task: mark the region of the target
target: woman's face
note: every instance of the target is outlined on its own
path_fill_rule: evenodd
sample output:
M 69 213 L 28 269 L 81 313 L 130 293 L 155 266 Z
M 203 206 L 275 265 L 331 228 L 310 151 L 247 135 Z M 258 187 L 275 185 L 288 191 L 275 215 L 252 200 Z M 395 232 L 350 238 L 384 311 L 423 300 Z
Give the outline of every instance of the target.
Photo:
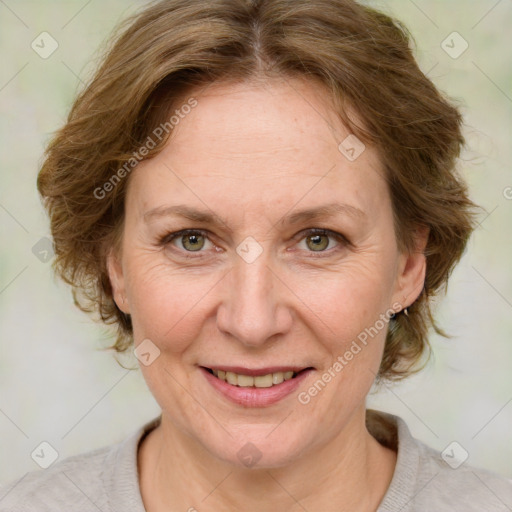
M 350 135 L 332 111 L 326 91 L 315 83 L 295 79 L 256 84 L 212 84 L 205 92 L 192 94 L 198 105 L 184 109 L 165 149 L 155 158 L 141 162 L 131 175 L 126 201 L 126 214 L 121 253 L 108 259 L 117 304 L 131 316 L 143 374 L 163 413 L 163 419 L 210 455 L 233 464 L 244 465 L 280 466 L 363 428 L 365 399 L 380 365 L 391 309 L 400 310 L 414 301 L 424 282 L 424 256 L 400 254 L 394 236 L 392 206 L 376 150 L 359 146 L 349 137 L 340 151 L 339 144 Z M 211 374 L 206 368 L 244 374 L 234 386 Z M 298 376 L 275 385 L 288 375 L 279 372 L 294 371 Z

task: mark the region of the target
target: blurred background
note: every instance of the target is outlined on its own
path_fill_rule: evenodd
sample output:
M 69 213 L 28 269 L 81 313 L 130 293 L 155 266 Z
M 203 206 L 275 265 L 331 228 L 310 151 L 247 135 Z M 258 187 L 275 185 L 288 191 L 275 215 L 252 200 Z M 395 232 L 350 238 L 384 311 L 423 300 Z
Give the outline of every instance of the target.
M 12 480 L 38 467 L 30 455 L 45 440 L 56 450 L 59 459 L 119 441 L 160 412 L 138 371 L 124 370 L 109 352 L 100 350 L 108 340 L 109 332 L 73 307 L 70 290 L 53 277 L 51 267 L 52 253 L 47 219 L 36 191 L 36 179 L 44 148 L 52 133 L 63 124 L 74 97 L 89 78 L 102 46 L 116 23 L 141 7 L 145 2 L 129 0 L 55 0 L 50 1 L 0 0 L 0 222 L 1 236 L 0 273 L 0 481 Z M 399 385 L 385 385 L 371 394 L 367 405 L 404 417 L 414 436 L 442 452 L 454 440 L 469 454 L 467 462 L 512 477 L 512 158 L 512 3 L 507 0 L 385 0 L 367 3 L 395 16 L 406 24 L 416 40 L 416 55 L 423 71 L 463 109 L 468 147 L 461 160 L 461 171 L 470 185 L 473 200 L 485 209 L 466 253 L 452 277 L 447 296 L 437 306 L 441 326 L 454 336 L 448 340 L 431 335 L 434 357 L 424 372 Z M 135 366 L 134 357 L 123 360 Z

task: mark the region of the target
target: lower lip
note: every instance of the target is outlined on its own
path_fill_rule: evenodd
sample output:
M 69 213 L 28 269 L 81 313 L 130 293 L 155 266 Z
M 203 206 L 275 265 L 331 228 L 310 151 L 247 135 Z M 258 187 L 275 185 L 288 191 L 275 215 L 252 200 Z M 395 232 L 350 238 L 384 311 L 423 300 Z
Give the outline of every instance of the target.
M 265 388 L 247 387 L 241 387 L 230 384 L 218 378 L 212 374 L 203 367 L 199 368 L 207 380 L 214 388 L 231 401 L 239 405 L 246 407 L 262 407 L 269 406 L 277 402 L 293 393 L 303 381 L 314 369 L 303 370 L 295 377 L 273 386 Z

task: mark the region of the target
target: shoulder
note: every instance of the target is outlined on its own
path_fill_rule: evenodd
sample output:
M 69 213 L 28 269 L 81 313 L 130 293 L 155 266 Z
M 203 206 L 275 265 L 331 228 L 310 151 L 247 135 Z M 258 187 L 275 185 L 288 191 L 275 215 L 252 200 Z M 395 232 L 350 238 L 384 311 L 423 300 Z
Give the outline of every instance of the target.
M 417 497 L 413 498 L 420 504 L 436 504 L 439 510 L 452 510 L 479 511 L 501 511 L 506 512 L 512 510 L 512 480 L 500 476 L 492 472 L 475 467 L 467 463 L 466 459 L 469 455 L 459 443 L 453 442 L 441 453 L 427 446 L 418 440 L 414 440 L 417 446 L 420 464 L 415 492 Z
M 371 411 L 380 417 L 380 427 L 376 430 L 378 434 L 377 439 L 382 442 L 382 437 L 386 441 L 386 430 L 389 445 L 394 443 L 398 453 L 396 467 L 391 484 L 379 508 L 379 512 L 389 512 L 399 510 L 406 512 L 425 510 L 435 510 L 441 512 L 460 510 L 467 512 L 480 512 L 484 510 L 491 512 L 510 512 L 512 508 L 512 480 L 500 476 L 492 472 L 471 466 L 468 462 L 469 455 L 459 443 L 453 442 L 441 453 L 426 445 L 412 436 L 406 424 L 401 418 L 380 412 Z
M 138 443 L 146 433 L 158 424 L 159 417 L 138 429 L 129 437 L 121 442 L 81 454 L 72 456 L 54 464 L 47 469 L 31 471 L 20 478 L 0 486 L 0 512 L 59 512 L 65 511 L 96 512 L 112 512 L 120 510 L 129 510 L 135 512 L 144 511 L 138 483 L 137 458 Z
M 67 458 L 45 469 L 31 471 L 23 476 L 0 487 L 0 512 L 12 512 L 53 511 L 73 505 L 77 510 L 90 511 L 99 509 L 92 504 L 101 501 L 105 494 L 103 474 L 106 467 L 106 461 L 110 453 L 115 449 L 115 445 Z

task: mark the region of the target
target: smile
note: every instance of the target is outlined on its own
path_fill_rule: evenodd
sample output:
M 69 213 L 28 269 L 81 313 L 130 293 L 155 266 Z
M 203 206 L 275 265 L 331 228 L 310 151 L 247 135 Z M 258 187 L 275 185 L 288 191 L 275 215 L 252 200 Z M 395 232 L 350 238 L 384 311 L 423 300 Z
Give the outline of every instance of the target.
M 245 407 L 264 407 L 276 403 L 296 391 L 301 382 L 315 369 L 311 367 L 303 368 L 292 368 L 286 367 L 255 370 L 240 368 L 224 368 L 209 368 L 201 366 L 201 371 L 212 388 L 230 401 Z
M 240 387 L 247 387 L 266 388 L 278 385 L 285 381 L 293 378 L 299 373 L 292 371 L 270 373 L 259 376 L 255 376 L 230 372 L 228 371 L 207 369 L 218 378 L 232 385 Z

